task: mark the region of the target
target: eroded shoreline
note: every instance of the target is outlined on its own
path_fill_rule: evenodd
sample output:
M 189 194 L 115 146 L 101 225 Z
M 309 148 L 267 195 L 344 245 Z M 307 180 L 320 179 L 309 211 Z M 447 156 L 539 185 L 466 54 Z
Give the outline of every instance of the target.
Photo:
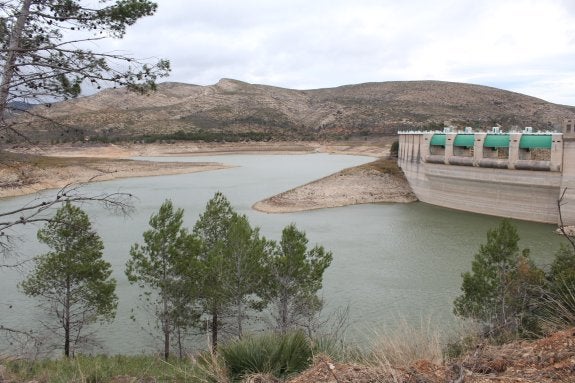
M 61 145 L 28 149 L 14 149 L 12 153 L 41 155 L 40 159 L 14 167 L 7 166 L 0 169 L 0 197 L 8 197 L 35 193 L 44 189 L 59 188 L 72 184 L 124 178 L 179 174 L 222 169 L 231 166 L 220 163 L 198 162 L 158 162 L 134 160 L 128 158 L 157 156 L 168 157 L 180 156 L 199 157 L 206 155 L 233 154 L 303 154 L 316 152 L 373 156 L 374 160 L 388 154 L 384 145 L 360 145 L 313 143 L 300 143 L 259 143 L 217 144 L 178 143 L 174 144 L 65 146 Z M 347 169 L 258 202 L 252 207 L 256 210 L 269 213 L 291 212 L 366 203 L 397 202 L 410 202 L 416 200 L 404 177 L 395 170 L 390 172 L 388 162 L 385 167 L 369 164 Z
M 320 179 L 284 192 L 255 203 L 252 207 L 256 210 L 268 213 L 286 213 L 359 204 L 380 203 L 404 203 L 413 202 L 417 200 L 406 180 L 398 169 L 394 168 L 395 164 L 393 160 L 381 159 L 371 163 L 346 169 Z

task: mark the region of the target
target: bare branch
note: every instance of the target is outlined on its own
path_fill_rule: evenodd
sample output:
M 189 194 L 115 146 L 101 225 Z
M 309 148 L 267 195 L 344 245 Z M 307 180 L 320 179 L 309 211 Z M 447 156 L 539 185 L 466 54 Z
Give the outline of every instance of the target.
M 30 259 L 26 259 L 28 260 L 17 261 L 19 262 L 12 264 L 0 264 L 0 269 L 4 268 L 5 269 L 18 269 L 29 262 L 30 262 Z
M 69 202 L 77 204 L 92 203 L 97 203 L 116 214 L 127 215 L 131 214 L 134 208 L 131 201 L 134 196 L 130 193 L 118 192 L 94 194 L 85 194 L 81 191 L 84 184 L 68 184 L 60 189 L 52 198 L 40 199 L 35 199 L 29 204 L 13 210 L 5 212 L 0 212 L 0 216 L 3 220 L 0 224 L 0 250 L 8 253 L 11 249 L 11 236 L 6 231 L 17 226 L 42 222 L 51 222 L 53 217 L 47 213 L 53 208 Z M 97 176 L 91 178 L 88 182 L 93 181 Z

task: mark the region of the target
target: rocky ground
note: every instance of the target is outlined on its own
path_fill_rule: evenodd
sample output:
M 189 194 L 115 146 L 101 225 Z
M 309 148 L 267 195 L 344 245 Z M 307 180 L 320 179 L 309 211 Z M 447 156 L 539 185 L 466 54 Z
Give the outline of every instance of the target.
M 332 363 L 328 358 L 318 357 L 311 368 L 289 381 L 289 383 L 342 383 L 346 382 L 369 383 L 374 382 L 415 383 L 575 383 L 575 327 L 564 331 L 557 332 L 545 338 L 534 341 L 525 341 L 507 344 L 502 346 L 480 346 L 460 358 L 441 365 L 437 365 L 424 360 L 418 361 L 411 365 L 404 367 L 342 363 Z
M 46 189 L 55 188 L 60 188 L 73 184 L 102 181 L 119 178 L 178 174 L 221 169 L 229 166 L 223 164 L 203 162 L 194 163 L 134 161 L 118 159 L 106 159 L 85 157 L 72 159 L 62 158 L 42 157 L 44 158 L 27 160 L 15 159 L 0 162 L 4 165 L 0 167 L 0 198 L 30 194 Z
M 279 194 L 254 204 L 253 208 L 260 211 L 271 213 L 282 213 L 343 206 L 354 204 L 393 202 L 397 203 L 412 202 L 417 200 L 404 176 L 397 167 L 394 160 L 379 160 L 373 163 L 344 170 L 321 179 Z

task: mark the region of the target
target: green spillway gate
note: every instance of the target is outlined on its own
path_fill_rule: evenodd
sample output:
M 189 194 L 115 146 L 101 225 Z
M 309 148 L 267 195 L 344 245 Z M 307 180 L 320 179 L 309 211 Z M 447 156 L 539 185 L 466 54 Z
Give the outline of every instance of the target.
M 521 136 L 519 147 L 522 149 L 530 149 L 535 148 L 552 149 L 552 136 L 548 135 L 525 135 L 525 134 Z
M 431 139 L 430 145 L 435 146 L 445 146 L 446 140 L 446 135 L 444 134 L 434 134 Z
M 465 147 L 469 148 L 474 146 L 474 135 L 472 134 L 458 134 L 455 138 L 454 142 L 454 146 L 461 147 Z
M 485 139 L 483 147 L 500 148 L 505 148 L 509 147 L 510 136 L 507 134 L 488 134 Z

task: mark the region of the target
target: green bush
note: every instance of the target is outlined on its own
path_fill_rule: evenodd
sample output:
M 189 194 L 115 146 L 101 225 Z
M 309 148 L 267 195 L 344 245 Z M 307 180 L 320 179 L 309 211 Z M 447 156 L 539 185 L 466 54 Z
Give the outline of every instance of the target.
M 304 370 L 311 364 L 312 352 L 309 341 L 302 332 L 294 332 L 283 335 L 274 333 L 270 333 L 255 337 L 250 337 L 235 341 L 224 346 L 220 350 L 220 354 L 223 359 L 231 379 L 239 380 L 248 375 L 258 373 L 270 374 L 278 378 L 285 377 Z
M 575 253 L 572 248 L 562 245 L 558 252 L 555 254 L 555 258 L 547 274 L 548 288 L 543 296 L 539 309 L 540 319 L 544 327 L 548 331 L 561 330 L 575 325 Z
M 395 140 L 391 145 L 390 150 L 390 156 L 392 157 L 396 157 L 398 156 L 399 146 L 399 141 Z
M 528 249 L 519 252 L 519 236 L 516 228 L 509 220 L 504 219 L 498 227 L 487 232 L 487 242 L 481 245 L 472 262 L 472 270 L 464 273 L 461 289 L 463 294 L 456 298 L 454 302 L 454 313 L 460 317 L 473 319 L 486 326 L 486 334 L 498 342 L 506 342 L 517 337 L 524 338 L 533 338 L 541 335 L 541 330 L 534 309 L 539 304 L 538 300 L 545 285 L 545 276 L 543 270 L 539 269 L 529 257 Z

